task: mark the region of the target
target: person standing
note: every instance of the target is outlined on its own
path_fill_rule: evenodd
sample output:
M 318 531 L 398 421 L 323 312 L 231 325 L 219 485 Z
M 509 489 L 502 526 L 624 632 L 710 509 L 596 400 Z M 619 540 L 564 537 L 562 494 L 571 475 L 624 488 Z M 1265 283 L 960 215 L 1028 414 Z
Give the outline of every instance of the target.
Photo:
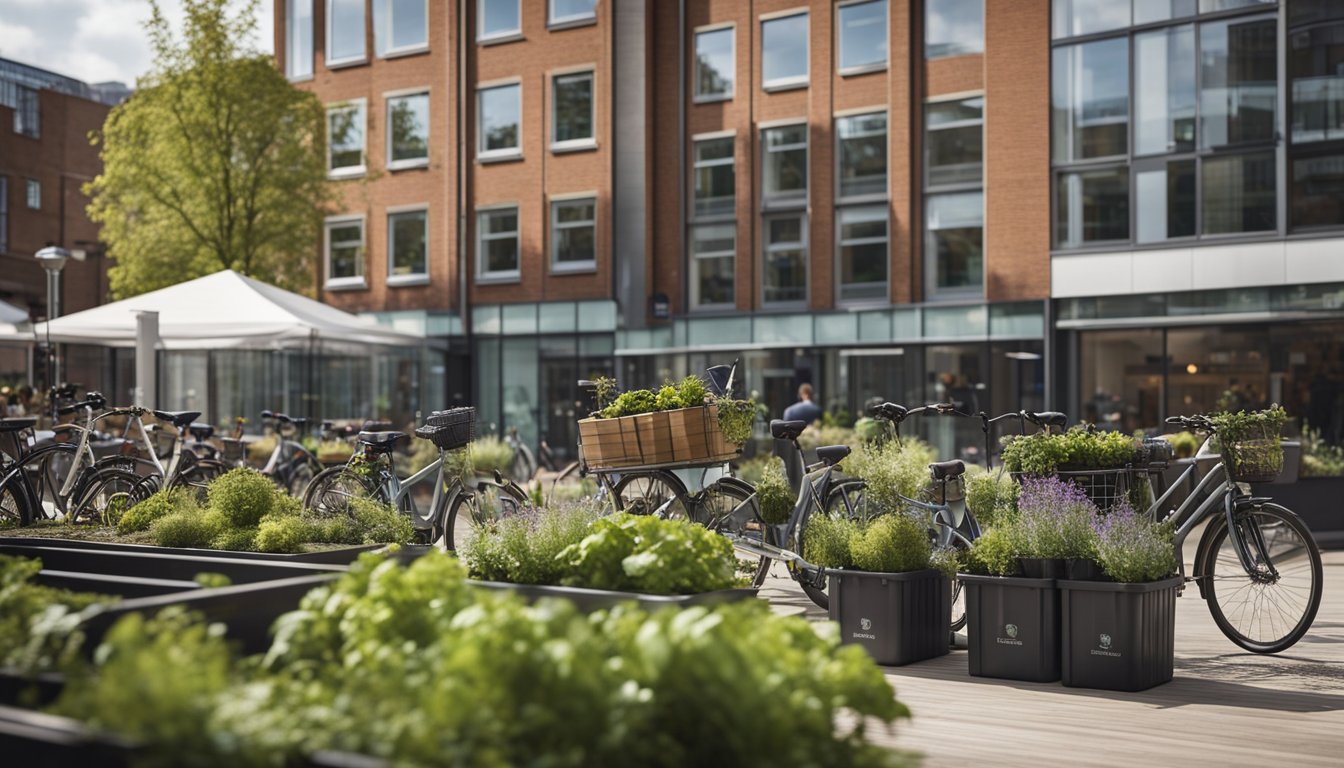
M 824 410 L 813 401 L 813 386 L 809 383 L 803 383 L 798 390 L 798 402 L 784 409 L 783 420 L 796 420 L 803 421 L 809 424 L 820 419 Z

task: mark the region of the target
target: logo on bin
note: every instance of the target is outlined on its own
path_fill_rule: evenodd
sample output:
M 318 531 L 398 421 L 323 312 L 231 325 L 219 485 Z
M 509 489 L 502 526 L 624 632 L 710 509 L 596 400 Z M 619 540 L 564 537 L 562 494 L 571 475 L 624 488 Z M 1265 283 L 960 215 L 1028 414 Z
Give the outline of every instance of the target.
M 1104 633 L 1100 633 L 1098 643 L 1100 649 L 1094 649 L 1090 651 L 1090 655 L 1110 657 L 1121 657 L 1122 653 L 1110 650 L 1112 645 L 1112 637 L 1108 634 Z
M 1104 650 L 1109 650 L 1111 646 L 1112 640 L 1111 636 L 1103 633 L 1099 635 L 1099 647 Z
M 1000 636 L 995 639 L 998 644 L 1019 646 L 1024 645 L 1022 641 L 1017 639 L 1019 629 L 1017 625 L 1010 623 L 1004 625 L 1003 632 L 1007 637 Z
M 860 626 L 863 632 L 856 632 L 852 633 L 852 637 L 856 639 L 862 639 L 877 640 L 876 635 L 871 633 L 872 621 L 868 618 L 861 617 L 859 621 Z
M 1010 638 L 1016 638 L 1018 634 L 1018 627 L 1014 624 L 1005 624 L 1005 634 Z
M 861 618 L 860 623 L 861 629 L 866 631 L 871 629 L 872 623 L 870 619 L 866 618 Z

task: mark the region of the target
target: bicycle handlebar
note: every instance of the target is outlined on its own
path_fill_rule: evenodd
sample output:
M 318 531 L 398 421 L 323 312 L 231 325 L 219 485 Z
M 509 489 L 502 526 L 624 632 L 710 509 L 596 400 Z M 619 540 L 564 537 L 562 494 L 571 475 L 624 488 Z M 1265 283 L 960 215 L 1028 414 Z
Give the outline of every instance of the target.
M 1213 433 L 1215 430 L 1213 423 L 1207 416 L 1201 415 L 1196 415 L 1192 416 L 1173 416 L 1165 419 L 1165 423 L 1183 427 L 1189 430 L 1202 431 Z
M 100 393 L 94 392 L 90 392 L 84 401 L 74 403 L 58 408 L 57 415 L 68 415 L 74 413 L 87 407 L 96 410 L 100 410 L 106 407 L 106 400 Z

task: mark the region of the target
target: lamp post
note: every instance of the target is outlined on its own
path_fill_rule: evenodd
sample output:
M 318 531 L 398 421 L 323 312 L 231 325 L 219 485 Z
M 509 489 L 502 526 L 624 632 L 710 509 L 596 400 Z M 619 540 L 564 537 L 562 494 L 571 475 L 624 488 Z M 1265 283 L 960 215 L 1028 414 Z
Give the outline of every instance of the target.
M 72 254 L 63 248 L 56 246 L 49 246 L 39 250 L 35 255 L 47 274 L 47 301 L 48 311 L 47 316 L 48 353 L 52 368 L 52 379 L 47 386 L 59 384 L 60 376 L 59 359 L 50 343 L 50 332 L 49 323 L 60 316 L 60 273 Z

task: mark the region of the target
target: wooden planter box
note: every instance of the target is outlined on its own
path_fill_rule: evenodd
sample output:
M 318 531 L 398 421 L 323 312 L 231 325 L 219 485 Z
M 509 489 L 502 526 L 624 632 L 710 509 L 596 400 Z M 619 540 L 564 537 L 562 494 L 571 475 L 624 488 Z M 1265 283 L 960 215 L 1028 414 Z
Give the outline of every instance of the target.
M 592 468 L 614 468 L 656 464 L 684 463 L 705 463 L 730 460 L 738 455 L 740 448 L 725 439 L 719 425 L 717 406 L 705 406 L 607 419 L 588 418 L 578 421 L 585 462 Z

